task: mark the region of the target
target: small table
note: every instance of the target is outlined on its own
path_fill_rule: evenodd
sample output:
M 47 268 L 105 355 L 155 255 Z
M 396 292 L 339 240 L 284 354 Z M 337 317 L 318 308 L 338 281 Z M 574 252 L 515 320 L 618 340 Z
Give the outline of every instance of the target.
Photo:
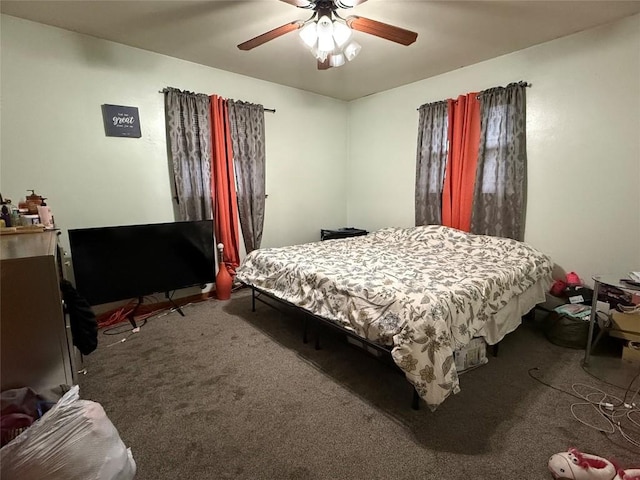
M 602 285 L 613 287 L 629 292 L 639 293 L 638 291 L 630 288 L 619 280 L 622 278 L 626 278 L 626 275 L 620 275 L 616 276 L 610 274 L 606 275 L 596 275 L 591 278 L 594 280 L 594 287 L 591 311 L 589 322 L 589 329 L 583 364 L 588 366 L 591 353 L 594 327 L 597 316 L 597 306 L 599 291 Z
M 345 227 L 334 230 L 328 229 L 321 229 L 321 240 L 326 240 L 346 238 L 350 237 L 366 235 L 368 234 L 368 231 L 361 229 L 350 227 Z

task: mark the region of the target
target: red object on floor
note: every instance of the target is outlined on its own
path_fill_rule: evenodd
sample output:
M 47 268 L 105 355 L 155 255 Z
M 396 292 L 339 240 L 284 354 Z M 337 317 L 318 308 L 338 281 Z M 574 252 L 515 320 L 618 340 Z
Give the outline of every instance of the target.
M 566 274 L 566 280 L 568 285 L 570 286 L 581 285 L 582 283 L 578 275 L 574 272 L 570 272 Z
M 230 299 L 233 282 L 233 279 L 228 270 L 226 265 L 222 263 L 219 268 L 215 283 L 216 287 L 216 295 L 219 300 L 226 300 Z
M 556 280 L 552 286 L 550 292 L 552 295 L 557 296 L 561 296 L 566 288 L 568 286 L 567 285 L 564 281 L 560 280 Z

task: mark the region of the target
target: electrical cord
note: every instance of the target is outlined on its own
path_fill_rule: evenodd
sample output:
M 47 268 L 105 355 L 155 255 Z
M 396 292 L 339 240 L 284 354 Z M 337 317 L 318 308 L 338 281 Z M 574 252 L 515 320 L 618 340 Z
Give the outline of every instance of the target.
M 615 384 L 601 378 L 596 375 L 588 370 L 585 366 L 584 363 L 581 363 L 581 367 L 585 373 L 586 373 L 594 379 L 600 382 L 619 389 L 623 389 L 626 387 L 619 385 Z
M 125 322 L 129 322 L 129 317 L 132 313 L 147 309 L 147 313 L 137 314 L 134 319 L 143 322 L 136 328 L 141 328 L 146 324 L 148 319 L 156 315 L 160 312 L 166 310 L 166 308 L 161 310 L 154 309 L 152 305 L 159 303 L 156 297 L 151 297 L 143 297 L 143 300 L 147 298 L 153 298 L 155 302 L 143 305 L 140 301 L 132 300 L 123 306 L 104 314 L 98 318 L 98 328 L 103 329 L 103 335 L 119 335 L 131 330 L 130 326 L 123 326 L 118 324 Z M 103 328 L 115 325 L 115 327 L 105 329 Z
M 136 333 L 132 331 L 127 336 L 116 342 L 110 343 L 112 344 L 107 345 L 107 348 L 123 343 Z
M 119 335 L 127 332 L 132 330 L 131 325 L 117 325 L 104 330 L 102 331 L 103 335 Z M 146 325 L 148 319 L 151 315 L 148 317 L 138 317 L 137 320 L 143 320 L 141 324 L 136 328 L 140 328 Z M 128 321 L 127 319 L 124 320 Z
M 572 392 L 554 386 L 533 375 L 532 371 L 539 371 L 538 366 L 528 370 L 530 377 L 542 384 L 552 389 L 573 397 L 582 401 L 571 404 L 570 409 L 574 419 L 588 427 L 609 435 L 619 433 L 622 438 L 633 446 L 640 448 L 640 418 L 635 421 L 634 416 L 640 417 L 640 406 L 633 402 L 640 392 L 640 383 L 630 399 L 627 399 L 635 382 L 640 378 L 640 371 L 629 383 L 622 399 L 614 395 L 607 393 L 600 389 L 586 384 L 578 383 L 572 385 Z M 602 422 L 603 427 L 583 419 L 577 412 L 578 408 L 584 406 Z M 618 386 L 604 382 L 617 388 Z
M 107 345 L 110 346 L 123 342 L 136 332 L 131 332 L 131 325 L 120 325 L 120 323 L 129 321 L 128 316 L 132 310 L 130 306 L 132 302 L 114 311 L 109 318 L 114 318 L 118 321 L 109 321 L 104 323 L 109 324 L 115 324 L 115 326 L 106 329 L 102 331 L 103 335 L 107 335 L 114 336 L 130 332 L 132 333 L 120 341 Z M 178 311 L 178 308 L 183 309 L 193 305 L 196 303 L 191 302 L 178 307 L 164 308 L 160 310 L 153 310 L 146 314 L 135 316 L 136 320 L 142 320 L 142 322 L 137 328 L 141 328 L 146 325 L 148 320 L 151 318 L 161 318 L 174 312 Z M 146 304 L 150 306 L 151 304 Z
M 136 318 L 139 320 L 142 319 L 142 323 L 132 330 L 131 326 L 127 325 L 125 329 L 123 326 L 118 325 L 103 331 L 103 335 L 119 335 L 124 333 L 129 332 L 129 335 L 116 342 L 107 345 L 107 348 L 118 344 L 123 343 L 127 340 L 132 336 L 139 332 L 142 327 L 146 325 L 148 320 L 153 317 L 160 318 L 169 314 L 177 309 L 173 308 L 172 309 L 158 310 L 141 317 Z M 117 330 L 116 332 L 112 332 L 113 330 Z
M 582 399 L 582 397 L 570 392 L 554 386 L 533 375 L 531 371 L 537 371 L 540 369 L 537 367 L 533 367 L 528 370 L 528 373 L 531 378 L 544 385 L 552 389 L 557 391 L 574 397 L 578 399 Z

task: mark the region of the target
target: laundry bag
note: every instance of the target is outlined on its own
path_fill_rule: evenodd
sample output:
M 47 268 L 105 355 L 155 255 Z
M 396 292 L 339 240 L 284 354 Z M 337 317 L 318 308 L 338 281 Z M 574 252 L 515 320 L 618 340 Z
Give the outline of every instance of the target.
M 584 349 L 587 343 L 589 328 L 589 322 L 588 317 L 584 318 L 577 318 L 573 316 L 557 312 L 558 311 L 551 311 L 544 320 L 544 333 L 548 340 L 553 344 L 569 348 L 580 349 Z
M 27 429 L 6 445 L 0 449 L 0 477 L 4 480 L 37 479 L 56 480 L 132 480 L 136 472 L 136 465 L 131 452 L 124 444 L 114 426 L 99 403 L 80 399 L 78 385 L 71 388 L 53 407 Z

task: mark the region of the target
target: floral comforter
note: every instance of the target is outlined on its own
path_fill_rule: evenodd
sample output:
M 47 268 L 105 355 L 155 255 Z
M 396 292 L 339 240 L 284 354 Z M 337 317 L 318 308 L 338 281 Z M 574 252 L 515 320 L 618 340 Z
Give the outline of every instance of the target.
M 552 262 L 548 257 L 525 243 L 503 238 L 469 234 L 447 227 L 431 225 L 408 228 L 388 228 L 363 236 L 276 248 L 267 248 L 251 251 L 237 271 L 237 279 L 330 320 L 374 342 L 391 346 L 393 359 L 429 406 L 433 410 L 451 394 L 459 392 L 459 382 L 452 352 L 466 345 L 490 317 L 510 300 L 541 280 L 551 278 Z

